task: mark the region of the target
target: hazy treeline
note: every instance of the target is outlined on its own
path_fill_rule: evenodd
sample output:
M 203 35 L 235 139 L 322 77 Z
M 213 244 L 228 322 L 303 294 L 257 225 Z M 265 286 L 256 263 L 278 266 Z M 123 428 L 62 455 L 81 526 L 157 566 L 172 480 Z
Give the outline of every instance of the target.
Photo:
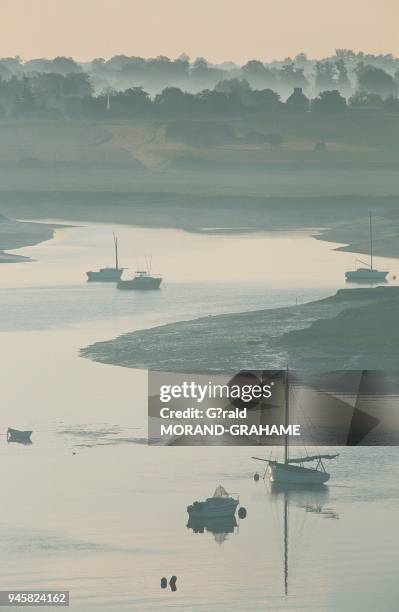
M 254 59 L 241 66 L 230 63 L 214 66 L 201 57 L 191 62 L 185 54 L 174 60 L 164 57 L 149 59 L 120 55 L 107 60 L 98 58 L 86 63 L 78 63 L 73 58 L 34 59 L 23 62 L 20 58 L 0 58 L 0 117 L 5 118 L 44 118 L 159 117 L 211 114 L 237 115 L 244 112 L 298 110 L 336 112 L 348 109 L 359 108 L 397 112 L 399 108 L 399 60 L 390 55 L 376 56 L 339 49 L 333 57 L 317 60 L 308 59 L 305 54 L 266 64 Z

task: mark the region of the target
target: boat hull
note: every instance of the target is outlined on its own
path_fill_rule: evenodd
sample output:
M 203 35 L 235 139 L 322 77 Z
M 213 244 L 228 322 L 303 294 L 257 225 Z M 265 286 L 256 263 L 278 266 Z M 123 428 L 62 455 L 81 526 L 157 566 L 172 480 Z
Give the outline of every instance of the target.
M 121 290 L 135 290 L 142 291 L 155 290 L 159 289 L 161 284 L 162 280 L 161 278 L 153 277 L 139 277 L 129 280 L 120 280 L 117 285 L 117 288 Z
M 269 465 L 269 478 L 272 483 L 308 485 L 318 485 L 323 484 L 329 480 L 330 476 L 327 472 L 314 469 L 305 468 L 301 466 L 286 464 L 275 462 L 271 462 Z
M 345 276 L 347 281 L 358 282 L 380 282 L 385 281 L 389 271 L 381 271 L 375 270 L 362 269 L 358 270 L 345 272 Z
M 31 444 L 31 437 L 32 431 L 30 430 L 23 431 L 10 428 L 8 428 L 7 433 L 7 442 L 17 442 L 23 444 Z
M 223 499 L 210 498 L 204 502 L 197 502 L 187 507 L 187 511 L 190 517 L 194 519 L 205 518 L 209 519 L 214 518 L 233 517 L 235 513 L 239 501 L 233 498 Z
M 101 282 L 105 283 L 110 282 L 117 282 L 120 280 L 123 270 L 124 269 L 109 268 L 109 269 L 97 271 L 90 271 L 86 273 L 88 282 Z

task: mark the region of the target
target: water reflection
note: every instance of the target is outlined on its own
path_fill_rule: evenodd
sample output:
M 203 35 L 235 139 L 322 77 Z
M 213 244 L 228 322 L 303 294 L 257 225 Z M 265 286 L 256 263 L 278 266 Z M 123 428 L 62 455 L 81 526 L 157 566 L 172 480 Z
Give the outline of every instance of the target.
M 190 529 L 195 533 L 203 534 L 207 531 L 213 534 L 216 542 L 220 545 L 226 540 L 229 534 L 234 533 L 236 528 L 238 529 L 237 521 L 234 515 L 233 516 L 217 517 L 190 517 L 186 527 Z
M 290 525 L 290 512 L 291 508 L 296 507 L 311 515 L 318 515 L 326 518 L 338 520 L 339 514 L 332 508 L 328 508 L 324 506 L 329 497 L 329 491 L 328 487 L 324 485 L 312 486 L 275 483 L 269 483 L 266 484 L 272 497 L 279 502 L 281 498 L 282 503 L 283 529 L 282 537 L 283 543 L 283 572 L 284 592 L 286 596 L 288 595 L 289 579 L 289 563 L 290 553 L 289 538 L 292 532 Z

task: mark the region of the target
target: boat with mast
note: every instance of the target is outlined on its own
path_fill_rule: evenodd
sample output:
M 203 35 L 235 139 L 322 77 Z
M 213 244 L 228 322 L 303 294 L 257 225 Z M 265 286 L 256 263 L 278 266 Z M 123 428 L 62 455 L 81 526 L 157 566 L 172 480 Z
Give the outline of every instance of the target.
M 372 218 L 372 214 L 370 211 L 369 216 L 369 224 L 370 246 L 370 264 L 361 261 L 359 261 L 368 267 L 363 268 L 359 268 L 356 270 L 346 272 L 345 275 L 347 281 L 364 282 L 372 282 L 385 281 L 389 271 L 379 271 L 373 267 L 373 235 Z
M 308 455 L 300 457 L 290 457 L 289 448 L 289 433 L 284 435 L 284 461 L 280 461 L 255 457 L 251 457 L 254 459 L 264 461 L 268 463 L 264 478 L 268 477 L 270 482 L 274 483 L 300 485 L 322 485 L 330 479 L 330 474 L 326 471 L 323 461 L 336 458 L 339 454 L 322 454 Z M 284 397 L 284 425 L 287 432 L 289 431 L 289 414 L 290 406 L 289 371 L 287 367 L 285 374 Z M 304 466 L 310 464 L 310 468 Z
M 109 267 L 103 268 L 97 271 L 87 271 L 87 282 L 118 282 L 122 275 L 124 268 L 119 268 L 118 253 L 118 241 L 117 236 L 113 234 L 115 253 L 115 267 Z

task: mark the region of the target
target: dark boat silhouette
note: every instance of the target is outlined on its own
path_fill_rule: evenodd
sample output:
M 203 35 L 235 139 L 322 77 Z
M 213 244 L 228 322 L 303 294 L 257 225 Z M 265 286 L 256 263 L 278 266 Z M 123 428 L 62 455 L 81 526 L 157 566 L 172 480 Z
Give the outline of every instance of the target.
M 370 211 L 369 216 L 370 247 L 370 264 L 366 264 L 361 261 L 359 261 L 368 267 L 362 267 L 355 270 L 348 271 L 344 274 L 347 281 L 352 282 L 364 283 L 371 282 L 386 282 L 386 278 L 389 273 L 388 271 L 381 271 L 374 268 L 373 263 L 373 241 L 372 218 L 372 214 Z
M 109 267 L 103 268 L 98 271 L 89 271 L 86 273 L 88 282 L 118 282 L 120 279 L 124 269 L 119 267 L 118 258 L 118 240 L 114 233 L 113 238 L 114 238 L 115 254 L 115 267 Z
M 153 275 L 146 271 L 139 270 L 141 271 L 136 271 L 135 275 L 132 279 L 122 280 L 124 279 L 118 281 L 117 288 L 121 290 L 155 290 L 159 289 L 162 282 L 162 277 L 158 275 Z
M 16 442 L 22 444 L 32 444 L 31 438 L 32 430 L 27 430 L 23 431 L 11 428 L 8 428 L 7 433 L 7 442 Z

